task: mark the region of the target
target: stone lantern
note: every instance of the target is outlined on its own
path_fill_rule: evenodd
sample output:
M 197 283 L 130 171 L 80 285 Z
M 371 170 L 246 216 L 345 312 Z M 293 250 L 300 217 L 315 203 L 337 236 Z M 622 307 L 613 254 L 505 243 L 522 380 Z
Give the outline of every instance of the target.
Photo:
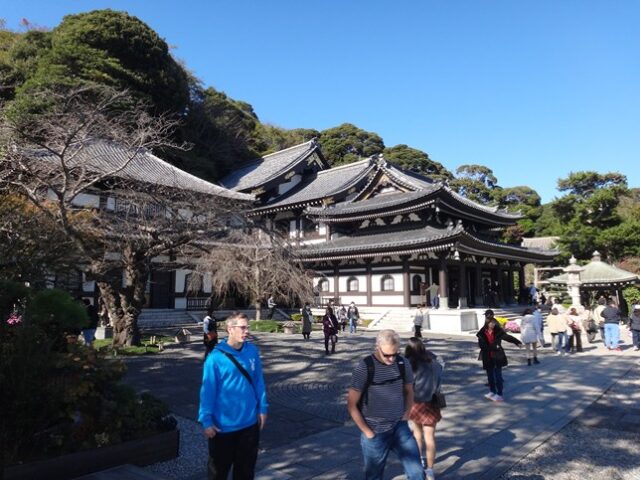
M 576 258 L 572 255 L 569 262 L 569 266 L 562 270 L 567 274 L 567 289 L 572 301 L 572 306 L 579 307 L 581 304 L 580 291 L 580 287 L 582 283 L 580 277 L 580 273 L 585 269 L 577 264 Z

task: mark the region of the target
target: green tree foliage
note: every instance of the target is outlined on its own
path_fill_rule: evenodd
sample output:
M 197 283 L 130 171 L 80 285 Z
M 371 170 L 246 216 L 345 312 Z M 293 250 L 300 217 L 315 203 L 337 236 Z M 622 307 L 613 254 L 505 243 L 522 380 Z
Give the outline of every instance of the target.
M 559 236 L 562 232 L 562 224 L 555 212 L 551 203 L 549 203 L 541 206 L 541 212 L 534 225 L 535 236 Z
M 400 144 L 393 147 L 385 148 L 383 153 L 387 160 L 405 169 L 413 171 L 431 178 L 435 181 L 447 181 L 453 178 L 453 174 L 441 164 L 431 159 L 426 152 L 413 148 L 403 144 Z
M 494 190 L 498 188 L 497 179 L 490 168 L 480 165 L 471 164 L 459 166 L 456 170 L 456 178 L 450 182 L 451 188 L 458 193 L 474 201 L 484 204 L 489 204 L 494 203 Z
M 561 226 L 561 232 L 559 244 L 565 256 L 572 254 L 581 259 L 588 259 L 596 249 L 613 260 L 633 253 L 632 242 L 634 237 L 628 242 L 624 239 L 631 235 L 633 227 L 620 225 L 622 220 L 617 210 L 621 199 L 627 192 L 627 181 L 625 176 L 618 173 L 572 172 L 567 178 L 558 180 L 558 190 L 568 193 L 552 202 L 551 207 Z
M 599 242 L 602 246 L 602 249 L 607 252 L 610 256 L 616 259 L 620 259 L 626 257 L 640 257 L 640 219 L 630 219 L 615 226 L 602 231 L 599 237 Z
M 303 128 L 293 129 L 285 129 L 274 125 L 266 124 L 259 124 L 257 132 L 261 155 L 268 154 L 294 146 L 320 137 L 320 132 L 314 129 L 307 129 Z
M 532 236 L 535 234 L 535 220 L 542 214 L 541 199 L 537 192 L 533 189 L 527 186 L 515 186 L 517 187 L 499 188 L 493 189 L 493 199 L 499 208 L 506 209 L 511 212 L 519 212 L 526 217 L 518 221 L 519 231 L 523 237 Z M 516 238 L 511 233 L 511 237 Z
M 50 34 L 50 49 L 43 39 L 31 58 L 36 57 L 36 66 L 16 94 L 28 95 L 29 89 L 56 84 L 77 85 L 87 81 L 104 84 L 120 90 L 129 90 L 133 96 L 148 102 L 153 111 L 160 113 L 171 112 L 184 114 L 189 96 L 187 76 L 184 70 L 170 55 L 168 45 L 158 34 L 137 18 L 124 13 L 111 10 L 97 10 L 91 12 L 65 16 L 62 22 Z
M 339 165 L 351 163 L 384 151 L 385 146 L 381 137 L 375 133 L 366 131 L 359 128 L 352 124 L 344 123 L 342 125 L 322 131 L 320 135 L 320 142 L 324 154 L 330 165 Z

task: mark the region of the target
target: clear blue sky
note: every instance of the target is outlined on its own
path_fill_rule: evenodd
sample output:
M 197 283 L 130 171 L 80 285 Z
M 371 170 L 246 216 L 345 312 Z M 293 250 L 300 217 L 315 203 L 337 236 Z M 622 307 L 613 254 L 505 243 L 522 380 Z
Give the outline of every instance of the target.
M 630 186 L 640 187 L 640 1 L 632 0 L 486 0 L 359 0 L 140 0 L 136 1 L 68 0 L 0 0 L 0 15 L 10 28 L 18 28 L 21 17 L 41 26 L 55 27 L 66 14 L 101 8 L 125 10 L 147 23 L 173 47 L 174 54 L 206 84 L 252 104 L 261 120 L 287 128 L 307 127 L 321 130 L 348 122 L 381 135 L 387 146 L 403 143 L 425 151 L 452 171 L 462 164 L 477 163 L 492 168 L 501 186 L 527 185 L 537 190 L 545 202 L 560 194 L 555 189 L 557 179 L 579 170 L 618 171 L 628 176 Z

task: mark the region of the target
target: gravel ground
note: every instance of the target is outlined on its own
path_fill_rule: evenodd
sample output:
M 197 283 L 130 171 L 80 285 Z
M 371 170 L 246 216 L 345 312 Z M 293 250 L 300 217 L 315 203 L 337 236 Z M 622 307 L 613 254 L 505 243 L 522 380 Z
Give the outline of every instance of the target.
M 208 456 L 207 448 L 207 444 L 203 436 L 202 429 L 198 423 L 180 416 L 176 416 L 180 433 L 180 452 L 179 457 L 170 461 L 158 463 L 145 467 L 146 470 L 169 478 L 178 479 L 187 479 L 203 472 L 206 468 L 206 464 Z
M 593 480 L 597 479 L 618 480 L 640 480 L 640 430 L 638 420 L 640 409 L 640 362 L 625 356 L 624 361 L 633 361 L 635 365 L 626 377 L 615 384 L 578 418 L 554 435 L 545 443 L 531 452 L 499 479 L 505 480 Z M 625 424 L 625 415 L 629 420 Z M 597 419 L 600 414 L 603 418 Z

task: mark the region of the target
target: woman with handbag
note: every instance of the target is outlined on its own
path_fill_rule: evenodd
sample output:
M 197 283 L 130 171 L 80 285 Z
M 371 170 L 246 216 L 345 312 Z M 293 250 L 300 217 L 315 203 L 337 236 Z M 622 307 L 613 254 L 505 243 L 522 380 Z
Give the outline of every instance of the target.
M 582 319 L 578 312 L 576 307 L 571 307 L 568 312 L 567 317 L 568 328 L 570 333 L 567 351 L 572 353 L 579 352 L 583 352 L 582 342 L 581 337 L 581 327 Z
M 337 335 L 339 327 L 337 319 L 331 307 L 327 306 L 322 320 L 323 326 L 324 339 L 325 349 L 325 354 L 329 355 L 329 342 L 331 342 L 331 353 L 335 353 L 335 347 L 337 340 Z
M 435 435 L 436 425 L 441 419 L 441 409 L 442 403 L 437 403 L 445 397 L 440 391 L 443 365 L 436 355 L 426 350 L 422 340 L 416 337 L 411 337 L 405 349 L 405 358 L 410 362 L 414 375 L 414 403 L 409 415 L 412 425 L 413 434 L 416 440 L 427 480 L 434 480 L 433 468 L 436 454 L 436 446 Z M 424 451 L 426 456 L 422 456 Z
M 508 365 L 508 361 L 501 343 L 504 340 L 514 344 L 521 348 L 523 344 L 519 340 L 505 332 L 499 325 L 492 310 L 487 310 L 485 313 L 485 325 L 476 333 L 480 349 L 480 358 L 486 371 L 490 390 L 484 397 L 495 402 L 503 402 L 503 382 L 502 369 Z

